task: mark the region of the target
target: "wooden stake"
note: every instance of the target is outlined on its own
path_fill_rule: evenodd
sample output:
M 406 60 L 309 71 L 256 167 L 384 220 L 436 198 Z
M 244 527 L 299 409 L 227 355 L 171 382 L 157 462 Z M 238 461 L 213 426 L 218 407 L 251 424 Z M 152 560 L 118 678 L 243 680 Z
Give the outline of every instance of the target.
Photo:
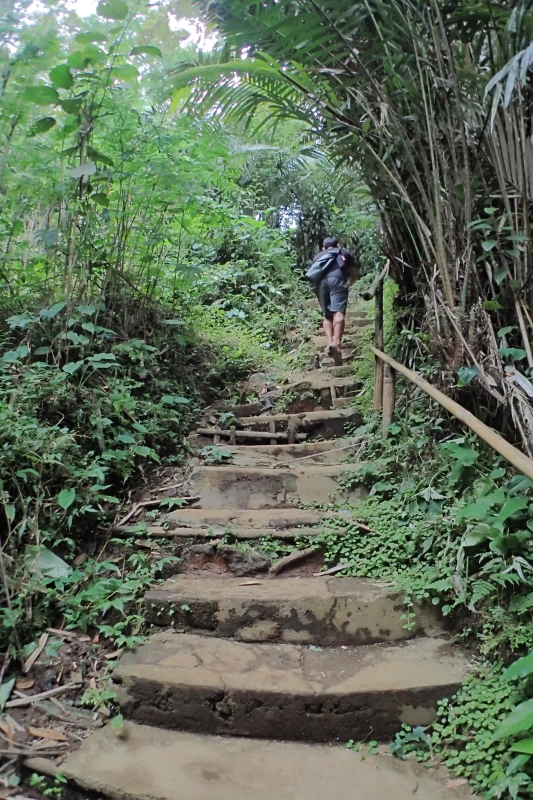
M 393 418 L 395 405 L 395 371 L 387 364 L 384 368 L 383 397 L 382 437 L 386 439 L 388 436 L 388 430 Z
M 376 289 L 375 296 L 375 347 L 380 350 L 383 350 L 383 344 L 384 340 L 383 333 L 383 284 L 381 281 Z M 373 408 L 377 410 L 383 408 L 383 363 L 380 358 L 376 357 L 375 366 L 374 400 Z
M 269 431 L 272 435 L 276 433 L 276 424 L 275 420 L 270 420 L 269 423 Z M 274 438 L 270 440 L 270 444 L 273 445 L 277 444 L 277 442 L 276 438 Z
M 287 429 L 288 437 L 288 443 L 290 444 L 294 444 L 296 439 L 295 432 L 295 421 L 291 418 L 288 423 L 288 431 Z

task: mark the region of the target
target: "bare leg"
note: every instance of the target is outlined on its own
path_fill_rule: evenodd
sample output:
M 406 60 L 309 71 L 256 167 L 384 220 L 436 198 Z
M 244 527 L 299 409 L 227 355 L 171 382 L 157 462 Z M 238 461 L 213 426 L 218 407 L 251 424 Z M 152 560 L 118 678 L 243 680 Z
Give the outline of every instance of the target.
M 341 349 L 341 343 L 344 332 L 345 326 L 345 316 L 343 312 L 335 312 L 334 314 L 332 326 L 333 328 L 333 343 L 336 348 Z
M 325 317 L 323 320 L 323 327 L 326 338 L 327 346 L 328 347 L 333 344 L 334 334 L 334 324 L 333 319 L 329 319 Z

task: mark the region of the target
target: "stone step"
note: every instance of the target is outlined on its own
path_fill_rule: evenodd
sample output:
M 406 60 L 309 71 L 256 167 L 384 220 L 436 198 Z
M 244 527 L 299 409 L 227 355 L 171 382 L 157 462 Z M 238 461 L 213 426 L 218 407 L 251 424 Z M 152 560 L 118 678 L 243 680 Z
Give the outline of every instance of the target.
M 123 653 L 116 667 L 115 678 L 123 684 L 117 696 L 124 716 L 140 723 L 204 733 L 323 742 L 374 739 L 385 741 L 391 739 L 404 722 L 410 725 L 428 725 L 434 720 L 437 701 L 454 693 L 469 670 L 466 658 L 441 639 L 417 639 L 398 645 L 371 645 L 342 649 L 320 649 L 289 644 L 252 644 L 196 635 L 162 632 L 155 634 L 133 652 Z
M 276 414 L 258 417 L 241 417 L 238 421 L 238 427 L 245 429 L 268 431 L 270 424 L 275 425 L 277 431 L 286 431 L 290 422 L 296 431 L 307 432 L 311 435 L 320 435 L 326 439 L 341 437 L 345 434 L 348 425 L 359 426 L 362 422 L 361 414 L 354 409 L 344 410 L 337 410 L 305 412 L 293 414 Z
M 155 625 L 207 630 L 215 636 L 246 641 L 274 641 L 321 645 L 358 645 L 407 639 L 419 634 L 442 635 L 443 629 L 434 606 L 418 606 L 415 610 L 414 627 L 409 631 L 405 629 L 403 595 L 375 581 L 360 578 L 327 576 L 268 579 L 264 577 L 252 585 L 243 580 L 215 576 L 199 577 L 177 575 L 147 593 L 144 602 L 147 621 Z
M 245 466 L 268 467 L 290 461 L 295 467 L 307 465 L 326 464 L 336 464 L 344 462 L 356 453 L 361 444 L 360 440 L 347 438 L 305 443 L 294 445 L 273 445 L 231 446 L 223 444 L 218 445 L 225 451 L 232 454 L 231 464 L 235 466 Z M 297 461 L 303 457 L 304 461 Z
M 170 530 L 181 527 L 197 528 L 206 530 L 242 527 L 259 529 L 266 528 L 279 529 L 318 525 L 332 516 L 331 512 L 322 512 L 296 508 L 287 508 L 281 509 L 271 508 L 255 510 L 243 510 L 232 508 L 216 508 L 212 509 L 196 508 L 184 508 L 173 510 L 167 513 L 162 521 L 168 525 Z M 345 515 L 339 515 L 343 518 L 350 519 Z
M 304 536 L 317 536 L 323 531 L 325 526 L 317 528 L 286 528 L 282 529 L 266 528 L 234 528 L 230 526 L 224 529 L 219 528 L 210 530 L 194 528 L 177 527 L 171 530 L 161 526 L 147 526 L 146 531 L 150 535 L 171 538 L 208 538 L 218 537 L 228 534 L 235 538 L 244 540 L 271 537 L 282 539 L 295 539 Z M 131 533 L 136 533 L 135 527 L 122 526 L 113 528 L 113 530 Z
M 190 495 L 201 496 L 198 502 L 202 509 L 258 509 L 276 507 L 280 508 L 294 506 L 296 501 L 307 503 L 315 502 L 322 504 L 331 502 L 333 496 L 353 500 L 369 495 L 366 487 L 358 483 L 348 489 L 339 487 L 338 481 L 349 473 L 355 473 L 360 469 L 361 464 L 307 466 L 300 469 L 281 468 L 275 469 L 225 466 L 195 467 L 192 471 L 187 484 Z
M 208 736 L 172 731 L 126 722 L 124 737 L 119 738 L 110 725 L 95 732 L 61 765 L 61 774 L 85 790 L 118 800 L 327 800 L 462 800 L 470 797 L 468 787 L 463 786 L 452 791 L 445 786 L 441 775 L 413 761 L 401 761 L 386 755 L 375 756 L 355 754 L 344 747 Z

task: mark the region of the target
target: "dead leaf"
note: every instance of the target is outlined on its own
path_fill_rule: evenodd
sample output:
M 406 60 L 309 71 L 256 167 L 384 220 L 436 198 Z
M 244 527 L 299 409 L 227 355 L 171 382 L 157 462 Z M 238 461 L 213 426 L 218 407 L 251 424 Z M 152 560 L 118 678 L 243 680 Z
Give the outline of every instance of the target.
M 242 582 L 237 585 L 241 586 L 263 585 L 262 584 L 262 582 L 257 580 L 252 580 L 248 581 Z
M 72 671 L 70 672 L 69 681 L 72 683 L 83 683 L 83 676 L 81 671 Z
M 123 650 L 119 649 L 114 651 L 110 653 L 105 654 L 104 657 L 107 660 L 109 660 L 117 658 L 122 654 Z
M 15 684 L 15 688 L 20 690 L 24 690 L 32 688 L 36 680 L 29 678 L 18 678 Z
M 73 562 L 74 566 L 79 566 L 84 563 L 84 561 L 88 558 L 88 554 L 86 553 L 79 553 L 75 558 Z
M 450 779 L 446 781 L 445 786 L 446 789 L 452 789 L 468 784 L 468 780 L 463 778 L 458 778 L 456 779 Z
M 43 739 L 47 739 L 55 741 L 68 741 L 68 737 L 66 736 L 61 728 L 38 728 L 30 726 L 28 728 L 28 733 L 33 736 L 39 738 Z
M 44 648 L 49 638 L 49 634 L 44 632 L 39 639 L 37 648 L 32 652 L 23 666 L 22 671 L 25 673 L 29 672 L 32 666 L 35 662 Z

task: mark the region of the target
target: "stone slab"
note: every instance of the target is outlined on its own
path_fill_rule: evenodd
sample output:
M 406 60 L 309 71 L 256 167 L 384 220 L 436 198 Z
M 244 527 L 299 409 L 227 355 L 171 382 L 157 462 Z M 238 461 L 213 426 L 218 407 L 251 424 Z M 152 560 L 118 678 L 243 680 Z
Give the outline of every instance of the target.
M 226 465 L 239 466 L 273 467 L 288 462 L 295 468 L 320 464 L 339 464 L 347 461 L 357 450 L 362 440 L 345 438 L 291 445 L 278 444 L 274 445 L 267 444 L 241 445 L 218 445 L 226 452 L 231 453 L 233 459 Z M 304 456 L 306 457 L 304 461 L 298 461 Z
M 434 720 L 437 701 L 456 692 L 469 667 L 466 659 L 441 639 L 416 639 L 401 645 L 376 645 L 342 649 L 325 649 L 283 644 L 251 644 L 204 636 L 163 632 L 154 635 L 134 652 L 123 654 L 116 667 L 116 677 L 123 685 L 118 698 L 125 716 L 143 724 L 206 733 L 319 742 L 373 739 L 384 741 L 391 739 L 403 722 L 412 725 L 428 725 Z
M 320 434 L 324 439 L 341 437 L 347 434 L 348 425 L 359 426 L 362 422 L 362 415 L 354 409 L 340 409 L 336 410 L 313 411 L 290 414 L 276 414 L 268 416 L 254 417 L 243 417 L 239 419 L 239 427 L 244 429 L 248 428 L 254 430 L 269 430 L 270 421 L 276 422 L 276 431 L 283 431 L 287 429 L 289 420 L 293 422 L 297 431 L 302 431 L 314 435 Z
M 192 470 L 188 483 L 188 489 L 193 496 L 200 495 L 199 505 L 204 509 L 254 509 L 281 508 L 294 506 L 296 501 L 305 503 L 314 502 L 325 504 L 331 502 L 333 497 L 354 500 L 367 496 L 368 491 L 364 485 L 358 483 L 346 489 L 340 487 L 338 482 L 347 474 L 357 472 L 360 468 L 361 464 L 308 466 L 300 469 L 283 468 L 274 470 L 261 468 L 224 466 L 220 467 L 197 467 Z
M 221 529 L 229 527 L 260 528 L 284 528 L 302 526 L 311 526 L 321 524 L 325 519 L 341 516 L 350 520 L 349 516 L 297 508 L 288 508 L 280 509 L 272 508 L 266 509 L 206 508 L 182 508 L 170 511 L 164 518 L 164 522 L 168 524 L 170 531 L 174 527 L 184 527 L 214 529 Z
M 342 747 L 259 741 L 252 739 L 225 738 L 162 730 L 126 722 L 127 739 L 116 738 L 110 726 L 100 729 L 85 740 L 79 750 L 71 754 L 61 768 L 62 774 L 86 790 L 100 793 L 114 800 L 329 800 L 427 800 L 462 800 L 470 797 L 467 786 L 452 790 L 444 788 L 445 774 L 386 756 L 361 756 Z
M 246 581 L 216 576 L 200 577 L 177 575 L 160 586 L 149 591 L 144 600 L 146 617 L 150 623 L 161 626 L 174 626 L 206 630 L 217 636 L 245 641 L 274 641 L 321 645 L 357 645 L 408 639 L 420 634 L 442 635 L 443 629 L 434 606 L 422 606 L 415 609 L 414 627 L 409 631 L 405 630 L 402 615 L 405 611 L 402 594 L 374 581 L 362 578 L 323 576 L 269 579 L 264 578 L 254 585 L 240 585 Z

